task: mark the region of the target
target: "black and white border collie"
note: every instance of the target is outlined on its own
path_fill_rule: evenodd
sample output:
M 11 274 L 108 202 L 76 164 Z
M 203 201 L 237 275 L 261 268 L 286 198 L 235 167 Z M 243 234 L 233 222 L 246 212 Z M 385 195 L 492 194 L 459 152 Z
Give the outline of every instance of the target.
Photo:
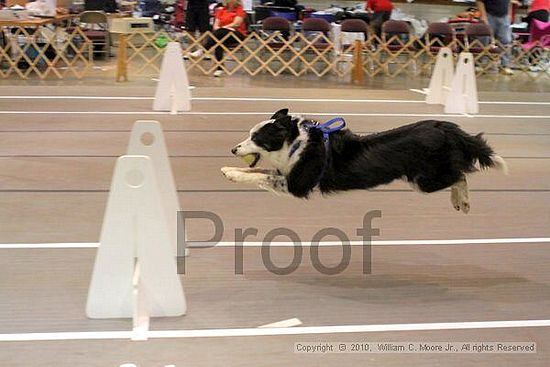
M 222 172 L 228 179 L 235 182 L 253 184 L 278 194 L 287 194 L 306 199 L 317 187 L 322 194 L 358 189 L 368 189 L 400 179 L 406 180 L 416 189 L 426 194 L 451 187 L 451 203 L 455 209 L 467 213 L 470 208 L 466 174 L 477 171 L 476 162 L 482 170 L 493 166 L 507 173 L 506 162 L 492 150 L 481 134 L 473 136 L 465 132 L 457 125 L 450 122 L 430 120 L 418 122 L 386 131 L 360 137 L 347 129 L 333 132 L 325 144 L 322 130 L 315 128 L 318 122 L 289 114 L 287 109 L 282 109 L 274 114 L 269 120 L 261 122 L 252 128 L 249 137 L 231 150 L 233 154 L 240 157 L 252 154 L 254 159 L 249 168 L 223 167 Z M 254 168 L 261 159 L 268 161 L 275 169 Z

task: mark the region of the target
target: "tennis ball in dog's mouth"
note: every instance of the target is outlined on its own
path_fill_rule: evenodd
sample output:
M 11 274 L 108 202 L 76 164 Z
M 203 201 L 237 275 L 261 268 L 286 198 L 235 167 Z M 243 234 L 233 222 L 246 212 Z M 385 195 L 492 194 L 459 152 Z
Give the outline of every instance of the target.
M 259 159 L 259 154 L 251 153 L 252 154 L 248 154 L 241 157 L 248 166 L 251 167 L 255 166 Z

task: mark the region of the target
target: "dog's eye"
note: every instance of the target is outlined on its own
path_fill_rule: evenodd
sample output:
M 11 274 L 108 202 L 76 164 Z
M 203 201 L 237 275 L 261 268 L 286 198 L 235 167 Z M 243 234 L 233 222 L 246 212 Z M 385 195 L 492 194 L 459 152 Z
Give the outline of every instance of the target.
M 252 141 L 258 146 L 267 151 L 275 151 L 281 149 L 284 143 L 286 134 L 281 129 L 274 127 L 270 127 L 268 128 L 264 128 L 259 131 L 252 136 Z

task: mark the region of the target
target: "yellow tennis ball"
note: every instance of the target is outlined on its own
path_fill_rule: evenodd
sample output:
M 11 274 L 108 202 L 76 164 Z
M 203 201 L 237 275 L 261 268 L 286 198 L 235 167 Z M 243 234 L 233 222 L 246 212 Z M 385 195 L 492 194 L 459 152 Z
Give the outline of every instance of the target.
M 256 158 L 255 154 L 248 154 L 246 155 L 241 157 L 246 163 L 246 164 L 250 166 L 256 159 Z

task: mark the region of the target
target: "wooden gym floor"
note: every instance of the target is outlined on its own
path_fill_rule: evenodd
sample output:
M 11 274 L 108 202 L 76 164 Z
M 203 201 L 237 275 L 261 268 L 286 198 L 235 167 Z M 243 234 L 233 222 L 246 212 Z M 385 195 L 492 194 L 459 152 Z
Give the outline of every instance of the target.
M 201 87 L 194 90 L 193 113 L 176 115 L 151 112 L 153 88 L 147 86 L 137 91 L 123 88 L 37 87 L 0 87 L 0 243 L 16 245 L 0 247 L 0 366 L 116 366 L 129 361 L 141 366 L 315 366 L 319 365 L 432 366 L 547 366 L 550 359 L 550 326 L 506 328 L 491 327 L 490 321 L 550 320 L 550 210 L 550 93 L 480 93 L 481 109 L 479 116 L 443 116 L 441 107 L 421 103 L 422 95 L 409 91 L 346 89 L 311 89 L 233 88 L 227 101 L 227 88 Z M 351 264 L 340 275 L 325 276 L 313 268 L 308 247 L 304 250 L 300 267 L 290 275 L 277 276 L 263 265 L 259 247 L 244 248 L 243 275 L 234 273 L 234 249 L 230 247 L 192 249 L 182 280 L 188 302 L 188 314 L 180 318 L 152 319 L 151 330 L 192 330 L 189 338 L 155 338 L 138 343 L 104 333 L 96 340 L 81 340 L 55 333 L 60 340 L 37 341 L 42 333 L 130 331 L 131 320 L 88 320 L 83 312 L 96 248 L 29 248 L 28 244 L 97 242 L 116 156 L 124 154 L 133 121 L 151 118 L 162 122 L 183 210 L 209 210 L 222 218 L 224 225 L 223 241 L 233 242 L 236 228 L 256 227 L 259 233 L 248 241 L 261 241 L 270 230 L 284 226 L 296 232 L 305 243 L 324 227 L 338 227 L 354 241 L 367 211 L 380 210 L 383 218 L 375 219 L 372 227 L 381 229 L 377 241 L 397 240 L 396 244 L 373 247 L 372 274 L 363 275 L 361 247 L 353 246 Z M 221 166 L 243 164 L 230 155 L 230 148 L 245 137 L 249 128 L 283 106 L 320 120 L 341 114 L 355 132 L 375 132 L 423 119 L 436 118 L 457 122 L 470 133 L 485 131 L 490 144 L 509 162 L 510 176 L 491 171 L 470 177 L 472 211 L 467 215 L 452 210 L 448 191 L 422 196 L 400 182 L 372 190 L 304 201 L 281 197 L 226 181 L 219 172 Z M 294 343 L 307 341 L 352 342 L 486 341 L 537 342 L 537 354 L 294 354 Z M 307 327 L 342 326 L 339 334 L 337 328 L 317 329 L 321 334 L 199 337 L 197 330 L 216 329 L 226 334 L 296 317 Z M 213 227 L 206 222 L 192 221 L 187 235 L 192 240 L 207 240 Z M 293 248 L 273 246 L 270 257 L 280 268 L 290 264 Z M 319 255 L 326 266 L 338 265 L 342 252 L 338 246 L 322 247 Z M 429 324 L 432 330 L 388 331 L 387 324 Z M 379 332 L 351 332 L 354 325 L 382 325 Z M 117 98 L 32 98 L 28 96 L 97 96 Z M 442 240 L 441 244 L 411 244 L 408 240 Z M 468 322 L 482 322 L 477 329 L 465 329 Z M 448 241 L 466 239 L 460 246 Z M 496 243 L 503 238 L 512 240 L 504 244 Z M 435 323 L 454 323 L 449 328 Z M 4 341 L 19 337 L 26 341 Z

